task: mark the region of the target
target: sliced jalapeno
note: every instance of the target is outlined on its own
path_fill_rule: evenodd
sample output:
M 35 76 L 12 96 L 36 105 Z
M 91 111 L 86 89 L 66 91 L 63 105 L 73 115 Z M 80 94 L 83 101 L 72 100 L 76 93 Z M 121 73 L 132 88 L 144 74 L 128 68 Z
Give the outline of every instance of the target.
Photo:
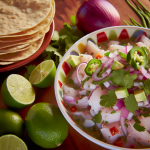
M 128 52 L 127 57 L 127 61 L 130 65 L 131 63 L 131 65 L 134 69 L 139 70 L 140 69 L 140 65 L 141 66 L 145 67 L 147 64 L 147 54 L 144 49 L 145 48 L 139 47 L 135 47 L 133 48 Z
M 101 63 L 102 62 L 98 59 L 91 59 L 88 63 L 85 69 L 85 73 L 90 76 L 94 73 L 92 72 L 95 72 L 96 68 L 100 67 Z

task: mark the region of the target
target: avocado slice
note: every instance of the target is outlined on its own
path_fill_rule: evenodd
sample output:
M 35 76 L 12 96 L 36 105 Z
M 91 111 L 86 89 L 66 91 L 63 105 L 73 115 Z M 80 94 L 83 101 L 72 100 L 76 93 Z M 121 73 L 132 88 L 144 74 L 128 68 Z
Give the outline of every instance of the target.
M 115 89 L 115 93 L 117 97 L 117 99 L 125 98 L 125 97 L 129 96 L 128 91 L 126 87 L 119 87 Z
M 80 56 L 72 55 L 70 55 L 70 56 L 67 60 L 66 62 L 70 64 L 73 68 L 77 67 L 81 62 L 80 60 Z
M 114 62 L 111 68 L 113 70 L 118 70 L 124 67 L 125 66 L 121 63 L 117 61 L 114 61 Z
M 139 90 L 135 90 L 134 93 L 135 98 L 137 102 L 143 101 L 147 100 L 144 90 L 138 89 Z

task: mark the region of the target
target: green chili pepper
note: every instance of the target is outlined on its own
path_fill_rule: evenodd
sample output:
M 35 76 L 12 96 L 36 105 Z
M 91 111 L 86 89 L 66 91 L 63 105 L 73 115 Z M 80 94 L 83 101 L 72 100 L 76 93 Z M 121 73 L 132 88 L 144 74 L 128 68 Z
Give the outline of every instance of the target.
M 147 54 L 142 46 L 141 48 L 139 47 L 135 47 L 133 48 L 128 52 L 127 57 L 127 62 L 132 65 L 133 68 L 137 70 L 141 69 L 140 68 L 140 66 L 141 66 L 145 67 L 147 64 Z
M 92 72 L 95 72 L 96 68 L 100 67 L 101 63 L 102 62 L 98 59 L 91 59 L 88 63 L 85 69 L 85 73 L 90 76 L 94 73 Z

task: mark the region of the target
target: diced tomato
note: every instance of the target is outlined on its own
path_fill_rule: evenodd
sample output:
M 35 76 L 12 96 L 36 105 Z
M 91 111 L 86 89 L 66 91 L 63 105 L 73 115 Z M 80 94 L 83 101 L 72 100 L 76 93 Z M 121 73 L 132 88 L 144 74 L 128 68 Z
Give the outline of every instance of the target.
M 74 112 L 78 109 L 74 106 L 72 106 L 70 109 L 71 112 Z
M 99 53 L 97 53 L 95 57 L 95 59 L 101 59 L 103 56 Z
M 113 136 L 117 134 L 118 132 L 119 134 L 119 131 L 115 126 L 109 129 L 112 135 Z
M 121 147 L 123 146 L 123 143 L 121 139 L 117 139 L 113 144 L 113 145 Z

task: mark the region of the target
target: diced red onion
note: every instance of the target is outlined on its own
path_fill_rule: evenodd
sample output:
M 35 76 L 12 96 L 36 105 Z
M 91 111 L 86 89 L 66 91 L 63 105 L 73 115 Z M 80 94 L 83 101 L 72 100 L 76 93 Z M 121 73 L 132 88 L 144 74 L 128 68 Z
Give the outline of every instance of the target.
M 110 74 L 112 70 L 110 69 L 112 68 L 109 68 L 105 71 L 109 74 Z
M 135 86 L 139 87 L 140 85 L 140 83 L 139 82 L 135 82 L 134 81 L 133 86 Z
M 139 116 L 140 114 L 140 110 L 136 110 L 135 112 L 135 116 Z
M 142 102 L 138 102 L 138 107 L 140 107 L 144 106 L 144 103 Z
M 118 110 L 119 109 L 116 105 L 114 106 L 113 107 L 114 110 Z
M 119 51 L 126 54 L 126 49 L 119 49 Z
M 81 79 L 79 75 L 79 70 L 82 65 L 85 65 L 86 67 L 87 63 L 88 62 L 83 62 L 79 64 L 77 68 L 77 73 L 76 71 L 77 74 L 77 78 L 80 85 L 81 83 Z
M 128 116 L 127 117 L 128 120 L 131 120 L 133 116 L 133 113 L 129 112 Z
M 144 106 L 148 105 L 149 104 L 149 100 L 144 100 L 146 101 L 143 101 Z
M 125 118 L 124 117 L 120 117 L 120 122 L 122 130 L 125 135 L 127 135 L 127 127 L 125 125 Z
M 130 45 L 129 46 L 125 46 L 126 52 L 126 54 L 134 47 Z
M 117 55 L 116 54 L 112 52 L 112 53 L 109 54 L 110 59 L 111 58 L 115 58 Z
M 118 108 L 119 109 L 120 109 L 125 106 L 124 103 L 124 101 L 123 100 L 119 100 L 116 105 Z
M 117 88 L 115 86 L 111 85 L 107 88 L 110 90 L 115 90 Z
M 72 104 L 75 104 L 76 103 L 76 99 L 74 97 L 67 95 L 64 94 L 63 96 L 63 100 Z
M 124 106 L 121 111 L 122 115 L 121 114 L 122 117 L 127 118 L 128 114 L 129 114 L 129 110 L 127 110 Z
M 107 88 L 111 85 L 110 84 L 109 82 L 105 82 L 103 83 L 106 88 Z
M 105 64 L 104 63 L 104 67 L 109 67 L 110 69 L 110 65 L 111 67 L 114 61 L 114 59 L 109 58 Z
M 87 91 L 88 90 L 81 90 L 80 92 L 79 90 L 79 95 L 86 95 Z
M 137 79 L 142 80 L 143 80 L 143 75 L 139 75 L 138 74 Z

